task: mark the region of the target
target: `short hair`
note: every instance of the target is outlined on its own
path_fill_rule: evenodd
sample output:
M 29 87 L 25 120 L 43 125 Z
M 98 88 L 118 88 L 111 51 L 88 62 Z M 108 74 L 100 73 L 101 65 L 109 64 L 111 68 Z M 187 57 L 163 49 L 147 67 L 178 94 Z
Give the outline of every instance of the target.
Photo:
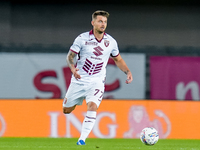
M 101 10 L 99 10 L 95 11 L 92 15 L 92 20 L 96 19 L 98 15 L 103 16 L 107 18 L 109 17 L 109 13 L 105 11 Z

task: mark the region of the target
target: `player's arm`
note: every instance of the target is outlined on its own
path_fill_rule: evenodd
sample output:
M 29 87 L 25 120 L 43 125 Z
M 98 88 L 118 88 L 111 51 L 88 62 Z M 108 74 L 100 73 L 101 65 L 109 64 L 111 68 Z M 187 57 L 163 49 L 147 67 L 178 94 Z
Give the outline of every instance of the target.
M 123 59 L 120 54 L 116 57 L 112 57 L 114 61 L 118 68 L 124 72 L 127 76 L 126 84 L 127 83 L 128 84 L 132 82 L 133 78 L 132 79 L 132 74 L 128 67 Z
M 75 58 L 77 54 L 74 52 L 70 50 L 69 51 L 66 58 L 67 63 L 70 68 L 72 73 L 77 80 L 81 78 L 82 77 L 78 74 L 77 70 L 78 72 L 79 69 L 75 67 L 74 58 Z

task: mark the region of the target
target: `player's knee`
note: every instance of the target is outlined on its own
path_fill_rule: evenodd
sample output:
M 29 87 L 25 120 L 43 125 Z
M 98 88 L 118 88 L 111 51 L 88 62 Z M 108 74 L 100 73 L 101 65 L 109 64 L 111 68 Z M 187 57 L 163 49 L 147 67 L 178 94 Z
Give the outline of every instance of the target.
M 89 102 L 87 105 L 87 110 L 90 111 L 96 111 L 97 109 L 97 105 L 93 102 Z
M 63 113 L 65 114 L 69 114 L 73 111 L 71 109 L 63 108 Z
M 66 114 L 70 114 L 72 112 L 65 109 L 63 109 L 63 113 Z
M 66 108 L 68 107 L 63 107 L 63 113 L 65 114 L 69 114 L 75 109 L 75 105 L 74 107 L 72 107 Z

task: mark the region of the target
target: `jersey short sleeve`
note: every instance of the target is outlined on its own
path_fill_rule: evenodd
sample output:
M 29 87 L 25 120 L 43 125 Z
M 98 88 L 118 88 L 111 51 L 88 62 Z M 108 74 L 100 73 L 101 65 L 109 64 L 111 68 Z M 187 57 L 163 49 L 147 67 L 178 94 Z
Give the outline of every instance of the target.
M 114 57 L 118 56 L 119 54 L 119 50 L 118 45 L 116 41 L 116 40 L 113 39 L 113 48 L 111 52 L 111 56 Z
M 81 48 L 81 45 L 82 39 L 80 34 L 74 41 L 71 47 L 70 46 L 70 50 L 76 53 L 80 53 L 79 52 Z

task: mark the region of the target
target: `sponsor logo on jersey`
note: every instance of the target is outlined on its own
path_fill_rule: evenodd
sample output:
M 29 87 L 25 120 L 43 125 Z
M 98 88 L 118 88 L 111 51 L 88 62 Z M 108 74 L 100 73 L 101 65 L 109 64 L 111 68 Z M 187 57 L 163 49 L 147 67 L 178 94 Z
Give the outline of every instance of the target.
M 102 60 L 102 58 L 96 57 L 91 56 L 90 58 L 97 60 Z
M 85 45 L 92 45 L 97 46 L 99 44 L 96 42 L 91 42 L 93 41 L 89 42 L 91 41 L 87 41 L 86 40 Z
M 93 53 L 97 56 L 103 55 L 102 51 L 104 50 L 99 46 L 94 48 L 95 51 Z

